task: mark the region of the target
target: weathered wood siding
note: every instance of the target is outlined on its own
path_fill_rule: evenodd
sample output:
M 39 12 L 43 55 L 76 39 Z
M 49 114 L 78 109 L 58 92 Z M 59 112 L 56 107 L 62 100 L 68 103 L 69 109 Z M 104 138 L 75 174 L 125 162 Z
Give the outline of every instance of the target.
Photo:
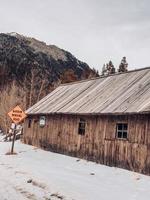
M 39 125 L 39 116 L 32 116 L 32 121 L 31 128 L 28 128 L 28 122 L 29 118 L 27 118 L 25 122 L 24 133 L 23 139 L 25 143 L 40 147 L 44 149 L 69 155 L 83 158 L 97 162 L 103 164 L 111 166 L 115 166 L 128 169 L 142 173 L 150 175 L 150 115 L 139 115 L 117 116 L 82 116 L 86 121 L 86 131 L 85 135 L 78 135 L 78 124 L 81 116 L 65 115 L 50 115 L 46 117 L 46 126 L 42 129 Z M 116 139 L 116 123 L 121 122 L 128 122 L 128 140 Z

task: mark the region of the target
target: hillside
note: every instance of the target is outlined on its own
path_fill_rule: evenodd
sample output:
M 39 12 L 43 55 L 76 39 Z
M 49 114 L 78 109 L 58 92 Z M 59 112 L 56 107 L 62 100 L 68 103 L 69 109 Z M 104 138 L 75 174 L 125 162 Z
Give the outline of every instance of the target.
M 4 119 L 5 112 L 6 113 L 17 103 L 21 105 L 25 109 L 29 107 L 35 103 L 61 83 L 64 83 L 84 79 L 97 76 L 96 71 L 91 69 L 86 63 L 82 62 L 75 58 L 72 54 L 53 45 L 47 45 L 43 42 L 36 40 L 36 39 L 23 36 L 16 33 L 5 34 L 1 33 L 0 36 L 0 93 L 1 91 L 0 98 L 1 101 L 0 106 L 0 110 L 1 116 L 0 121 L 0 125 L 4 127 L 4 120 L 6 125 L 8 120 Z

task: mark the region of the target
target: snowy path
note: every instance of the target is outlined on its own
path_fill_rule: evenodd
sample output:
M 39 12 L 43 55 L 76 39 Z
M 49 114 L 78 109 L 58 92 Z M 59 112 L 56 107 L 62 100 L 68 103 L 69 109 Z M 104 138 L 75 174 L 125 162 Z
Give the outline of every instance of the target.
M 121 169 L 108 167 L 90 162 L 62 155 L 44 151 L 31 146 L 26 145 L 16 141 L 15 150 L 18 154 L 12 156 L 4 154 L 9 150 L 11 143 L 0 142 L 0 200 L 61 200 L 59 199 L 68 200 L 142 200 L 150 200 L 150 177 L 138 174 Z M 31 179 L 33 180 L 30 184 L 26 182 Z

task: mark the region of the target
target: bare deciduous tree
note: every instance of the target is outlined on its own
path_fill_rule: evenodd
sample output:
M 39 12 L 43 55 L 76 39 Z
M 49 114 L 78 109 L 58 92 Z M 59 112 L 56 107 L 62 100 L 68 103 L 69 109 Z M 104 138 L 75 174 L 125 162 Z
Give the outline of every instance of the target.
M 10 125 L 11 120 L 9 118 L 7 114 L 13 107 L 20 103 L 18 95 L 18 89 L 14 81 L 13 82 L 11 88 L 6 87 L 6 89 L 1 91 L 0 92 L 0 123 L 1 127 L 6 134 L 8 130 L 8 128 Z

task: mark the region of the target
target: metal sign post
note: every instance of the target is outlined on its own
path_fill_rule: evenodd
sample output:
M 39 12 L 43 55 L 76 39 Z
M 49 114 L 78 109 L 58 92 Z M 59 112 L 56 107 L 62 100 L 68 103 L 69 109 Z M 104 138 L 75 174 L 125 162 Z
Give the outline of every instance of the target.
M 11 150 L 11 154 L 14 154 L 14 145 L 16 137 L 16 126 L 18 125 L 15 124 L 13 132 L 13 137 Z

